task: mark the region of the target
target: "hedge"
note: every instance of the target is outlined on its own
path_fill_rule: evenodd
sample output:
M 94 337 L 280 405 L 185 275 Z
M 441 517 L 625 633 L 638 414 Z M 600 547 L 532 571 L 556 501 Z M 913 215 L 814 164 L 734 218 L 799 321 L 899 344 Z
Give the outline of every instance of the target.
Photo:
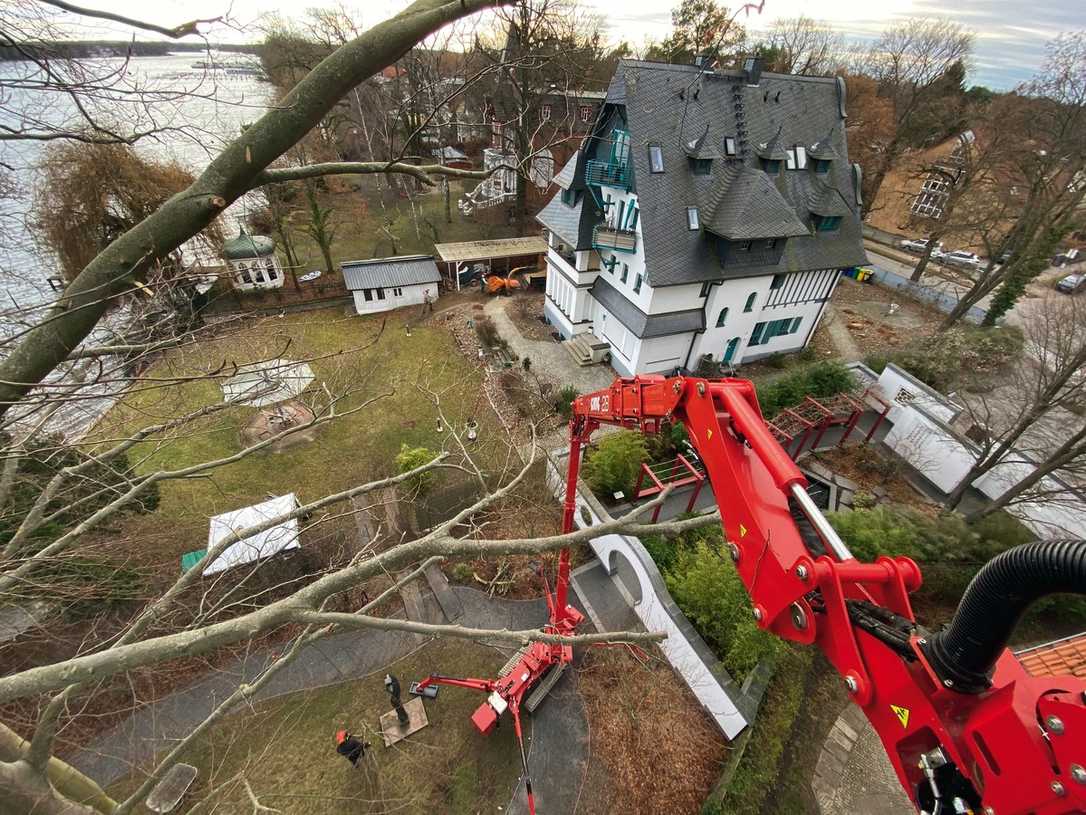
M 756 387 L 757 394 L 763 415 L 769 420 L 784 409 L 797 405 L 808 396 L 816 398 L 828 398 L 853 389 L 856 384 L 852 374 L 844 364 L 836 361 L 821 361 L 798 369 L 769 383 Z
M 721 804 L 707 806 L 703 811 L 733 815 L 760 815 L 771 792 L 775 789 L 780 772 L 780 762 L 805 697 L 806 682 L 814 657 L 814 650 L 809 647 L 786 646 L 781 648 L 775 672 L 762 701 L 750 735 L 750 746 L 745 750 L 733 775 Z M 811 749 L 818 749 L 818 745 L 811 745 Z
M 651 535 L 642 542 L 664 576 L 668 589 L 679 608 L 718 657 L 733 678 L 740 684 L 760 661 L 774 656 L 780 646 L 780 640 L 758 628 L 754 620 L 748 595 L 723 544 L 723 534 L 718 526 L 691 531 L 673 540 Z

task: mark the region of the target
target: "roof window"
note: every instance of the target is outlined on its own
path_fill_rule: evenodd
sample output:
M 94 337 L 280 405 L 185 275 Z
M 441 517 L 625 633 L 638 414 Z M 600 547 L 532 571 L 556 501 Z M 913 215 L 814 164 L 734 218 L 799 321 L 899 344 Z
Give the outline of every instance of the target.
M 801 145 L 797 145 L 786 150 L 786 167 L 790 170 L 801 170 L 806 168 L 807 164 L 807 152 L 805 147 Z
M 700 221 L 698 207 L 688 207 L 686 211 L 687 215 L 688 229 L 692 231 L 698 230 L 700 227 Z
M 648 147 L 650 173 L 664 173 L 664 163 L 661 145 L 651 144 Z

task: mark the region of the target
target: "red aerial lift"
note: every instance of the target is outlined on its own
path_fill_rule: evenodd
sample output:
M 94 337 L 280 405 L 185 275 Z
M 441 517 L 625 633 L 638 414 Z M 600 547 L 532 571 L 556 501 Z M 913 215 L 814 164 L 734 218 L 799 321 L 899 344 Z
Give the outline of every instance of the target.
M 921 572 L 910 558 L 879 557 L 874 564 L 857 562 L 807 494 L 805 477 L 767 428 L 750 381 L 651 376 L 617 379 L 610 388 L 577 398 L 573 406 L 563 532 L 572 532 L 581 453 L 593 431 L 605 423 L 651 434 L 667 422 L 682 422 L 712 484 L 731 556 L 748 591 L 757 625 L 786 639 L 819 647 L 843 678 L 853 701 L 862 708 L 884 745 L 902 785 L 920 812 L 930 815 L 1057 815 L 1086 812 L 1086 682 L 1073 676 L 1033 677 L 1005 646 L 1022 613 L 1033 600 L 1058 592 L 1086 593 L 1086 541 L 1051 541 L 1020 546 L 996 557 L 980 571 L 967 590 L 949 627 L 930 633 L 916 622 L 907 596 L 921 585 Z M 496 681 L 432 676 L 412 687 L 419 693 L 439 683 L 473 688 L 490 694 L 471 718 L 483 733 L 489 732 L 508 707 L 521 748 L 530 813 L 536 811 L 521 734 L 520 709 L 545 692 L 572 657 L 571 647 L 535 642 L 516 655 Z M 551 618 L 543 631 L 566 635 L 573 633 L 583 616 L 568 604 L 569 551 L 562 549 L 554 593 L 545 590 Z

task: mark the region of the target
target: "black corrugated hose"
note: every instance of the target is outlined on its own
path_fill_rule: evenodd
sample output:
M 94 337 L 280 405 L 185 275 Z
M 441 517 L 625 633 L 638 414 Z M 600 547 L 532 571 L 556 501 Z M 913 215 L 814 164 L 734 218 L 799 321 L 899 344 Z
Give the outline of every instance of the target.
M 949 626 L 929 639 L 924 651 L 936 673 L 954 690 L 965 693 L 979 693 L 989 687 L 991 674 L 1017 623 L 1030 604 L 1045 596 L 1058 593 L 1086 594 L 1086 541 L 1061 540 L 1025 544 L 1001 553 L 986 564 L 970 583 Z

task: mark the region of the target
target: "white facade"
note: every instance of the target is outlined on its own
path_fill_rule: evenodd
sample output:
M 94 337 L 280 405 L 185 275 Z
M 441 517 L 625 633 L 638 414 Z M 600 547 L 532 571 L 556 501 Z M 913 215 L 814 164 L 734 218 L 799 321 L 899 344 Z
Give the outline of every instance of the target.
M 352 292 L 356 312 L 361 315 L 386 311 L 405 306 L 424 304 L 429 296 L 430 303 L 436 301 L 439 295 L 437 282 L 403 286 L 359 289 Z
M 276 289 L 283 287 L 284 276 L 281 266 L 275 254 L 262 257 L 254 257 L 238 259 L 232 259 L 228 261 L 232 283 L 235 289 L 242 291 L 258 291 Z
M 611 345 L 612 366 L 621 374 L 666 373 L 680 367 L 694 369 L 704 355 L 718 362 L 739 365 L 771 354 L 797 351 L 806 346 L 836 285 L 839 270 L 819 270 L 653 288 L 647 281 L 644 243 L 638 218 L 631 227 L 636 237 L 636 249 L 632 252 L 606 250 L 573 252 L 551 231 L 548 236 L 546 301 L 544 315 L 565 339 L 588 331 Z M 590 289 L 597 277 L 602 277 L 633 306 L 647 317 L 691 310 L 703 311 L 705 328 L 664 335 L 642 337 L 592 296 Z M 639 209 L 637 194 L 605 187 L 611 228 L 620 214 Z

